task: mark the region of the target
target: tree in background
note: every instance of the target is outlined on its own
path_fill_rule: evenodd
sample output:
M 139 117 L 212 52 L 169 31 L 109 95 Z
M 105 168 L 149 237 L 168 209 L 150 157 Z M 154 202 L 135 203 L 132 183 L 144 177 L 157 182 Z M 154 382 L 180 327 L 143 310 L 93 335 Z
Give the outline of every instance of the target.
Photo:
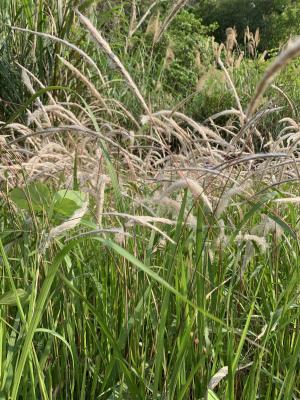
M 286 3 L 283 8 L 281 13 L 272 13 L 267 19 L 266 35 L 269 39 L 269 43 L 270 47 L 280 47 L 284 44 L 291 38 L 296 35 L 300 35 L 300 0 L 290 0 L 282 3 Z
M 250 30 L 253 31 L 260 27 L 261 37 L 260 49 L 263 50 L 278 47 L 289 38 L 290 34 L 300 33 L 299 25 L 300 7 L 300 0 L 205 0 L 201 2 L 193 1 L 190 4 L 197 16 L 201 17 L 206 25 L 216 21 L 219 26 L 215 34 L 217 41 L 224 41 L 226 28 L 235 26 L 238 33 L 238 41 L 242 44 L 245 27 L 249 26 Z

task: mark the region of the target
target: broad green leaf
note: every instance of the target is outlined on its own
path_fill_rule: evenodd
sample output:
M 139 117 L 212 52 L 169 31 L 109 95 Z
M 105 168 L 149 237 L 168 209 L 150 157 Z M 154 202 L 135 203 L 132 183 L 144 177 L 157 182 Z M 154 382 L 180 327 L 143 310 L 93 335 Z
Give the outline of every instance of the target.
M 40 182 L 36 182 L 38 183 L 33 183 L 23 188 L 14 188 L 10 193 L 10 198 L 19 208 L 27 210 L 31 208 L 35 211 L 41 211 L 48 208 L 51 202 L 51 194 L 49 188 L 44 184 Z
M 83 192 L 72 190 L 60 190 L 55 194 L 54 199 L 54 212 L 60 213 L 61 214 L 67 217 L 71 216 L 78 208 L 82 207 L 82 205 L 85 199 L 85 195 Z
M 10 193 L 9 196 L 10 198 L 19 208 L 24 209 L 28 209 L 29 207 L 27 198 L 23 190 L 23 189 L 18 188 L 14 188 Z

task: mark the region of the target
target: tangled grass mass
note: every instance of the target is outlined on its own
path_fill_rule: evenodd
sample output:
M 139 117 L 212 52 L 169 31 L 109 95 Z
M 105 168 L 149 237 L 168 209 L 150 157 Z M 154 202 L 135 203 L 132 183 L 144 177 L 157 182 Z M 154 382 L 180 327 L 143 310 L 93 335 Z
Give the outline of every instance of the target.
M 300 38 L 292 38 L 268 59 L 260 44 L 260 29 L 246 27 L 242 45 L 235 27 L 227 27 L 223 43 L 217 43 L 212 33 L 216 27 L 204 25 L 195 15 L 193 6 L 187 1 L 107 1 L 13 1 L 1 3 L 0 129 L 0 224 L 0 399 L 23 400 L 46 399 L 162 399 L 169 400 L 256 399 L 300 399 L 299 216 L 299 104 L 297 76 L 299 72 Z

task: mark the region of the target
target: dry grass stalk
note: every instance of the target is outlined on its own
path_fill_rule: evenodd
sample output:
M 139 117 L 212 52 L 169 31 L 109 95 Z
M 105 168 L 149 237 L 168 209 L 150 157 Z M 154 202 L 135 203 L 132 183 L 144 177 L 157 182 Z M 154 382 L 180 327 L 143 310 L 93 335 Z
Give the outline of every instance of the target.
M 234 48 L 238 46 L 237 41 L 237 32 L 235 28 L 236 27 L 232 28 L 230 27 L 226 29 L 226 39 L 225 43 L 226 55 L 226 62 L 229 67 L 233 67 L 234 63 Z
M 98 229 L 92 230 L 85 232 L 79 234 L 71 237 L 71 238 L 66 239 L 66 242 L 79 238 L 84 237 L 95 235 L 104 234 L 111 234 L 115 235 L 115 239 L 117 243 L 121 245 L 124 244 L 125 238 L 127 237 L 131 237 L 131 235 L 127 232 L 126 232 L 121 228 L 100 228 Z
M 281 226 L 265 214 L 262 214 L 262 219 L 260 223 L 252 228 L 251 230 L 251 234 L 257 235 L 265 237 L 270 233 L 275 233 L 277 238 L 278 238 L 283 234 L 283 230 Z
M 226 50 L 230 53 L 232 53 L 234 49 L 237 45 L 237 32 L 235 28 L 230 27 L 226 29 L 226 40 L 225 44 Z
M 299 197 L 295 197 L 285 198 L 275 199 L 274 202 L 279 203 L 297 204 L 300 203 L 300 197 L 298 196 Z
M 88 30 L 93 38 L 103 50 L 108 57 L 118 69 L 123 76 L 126 81 L 133 92 L 139 100 L 143 107 L 146 112 L 150 115 L 150 111 L 141 93 L 128 72 L 120 60 L 113 52 L 110 47 L 108 43 L 97 30 L 90 21 L 89 19 L 84 16 L 76 9 L 76 13 L 78 16 L 80 21 Z
M 30 79 L 25 69 L 23 68 L 22 67 L 21 78 L 24 84 L 30 93 L 30 94 L 34 95 L 36 92 L 33 87 L 31 83 Z M 36 103 L 39 108 L 41 109 L 42 113 L 42 118 L 45 124 L 41 123 L 42 126 L 49 127 L 51 126 L 51 123 L 43 105 L 39 97 L 36 98 Z
M 260 42 L 260 31 L 259 27 L 258 27 L 255 32 L 254 37 L 255 42 L 256 46 L 256 48 L 257 48 Z
M 131 11 L 130 23 L 129 26 L 128 35 L 126 39 L 125 52 L 126 54 L 128 50 L 132 45 L 131 42 L 131 38 L 133 34 L 135 28 L 137 24 L 137 17 L 136 0 L 132 0 Z
M 247 120 L 247 121 L 235 137 L 232 142 L 232 144 L 235 144 L 242 140 L 244 133 L 251 129 L 258 137 L 261 137 L 261 135 L 258 131 L 256 127 L 257 122 L 263 117 L 272 113 L 274 113 L 282 110 L 284 108 L 282 107 L 276 107 L 274 108 L 265 108 L 258 112 L 251 118 Z M 245 143 L 247 142 L 244 142 L 243 149 L 245 148 Z
M 188 188 L 191 192 L 195 199 L 199 199 L 200 198 L 202 200 L 205 207 L 210 213 L 213 213 L 213 209 L 212 205 L 210 201 L 206 195 L 204 190 L 200 184 L 194 180 L 189 178 L 183 178 L 179 180 L 178 180 L 173 183 L 161 194 L 160 198 L 162 199 L 169 196 L 170 194 L 183 188 Z
M 215 114 L 214 114 L 205 120 L 204 119 L 204 123 L 207 123 L 218 118 L 223 117 L 221 116 L 236 115 L 240 115 L 240 111 L 232 108 L 233 109 L 227 110 L 226 110 L 219 112 Z
M 47 249 L 53 239 L 70 230 L 76 227 L 81 221 L 81 220 L 86 213 L 87 212 L 89 203 L 87 198 L 84 202 L 82 206 L 77 210 L 74 213 L 71 217 L 60 225 L 55 227 L 51 229 L 49 233 L 45 239 L 46 240 L 42 242 L 41 249 L 43 251 Z
M 35 118 L 39 118 L 38 119 L 42 118 L 44 113 L 51 115 L 52 113 L 55 117 L 59 117 L 61 122 L 64 120 L 73 124 L 78 125 L 82 125 L 81 123 L 74 114 L 74 113 L 68 110 L 64 107 L 58 104 L 54 104 L 56 105 L 49 105 L 43 106 L 43 107 L 42 111 L 41 109 L 36 110 L 32 113 L 30 115 L 28 119 L 28 126 L 30 125 L 32 121 L 35 121 Z M 50 128 L 52 127 L 51 123 L 50 122 L 49 126 L 44 127 L 45 129 Z
M 159 32 L 161 22 L 160 21 L 160 12 L 158 11 L 157 13 L 150 18 L 146 31 L 146 34 L 152 35 L 153 37 L 153 42 L 155 42 L 157 38 L 157 36 Z
M 204 157 L 209 157 L 207 161 L 211 166 L 223 161 L 222 150 L 216 149 L 216 145 L 220 146 L 226 150 L 235 150 L 235 148 L 218 134 L 211 129 L 196 122 L 182 113 L 175 111 L 162 110 L 156 113 L 152 114 L 152 118 L 157 127 L 162 122 L 156 117 L 161 116 L 166 121 L 162 124 L 164 137 L 166 132 L 169 132 L 171 136 L 173 135 L 177 137 L 181 144 L 181 155 L 185 155 L 189 163 L 204 163 Z M 174 118 L 184 121 L 188 125 L 187 132 L 181 128 L 179 124 L 174 121 Z M 150 118 L 148 117 L 143 117 L 144 122 Z
M 257 87 L 254 95 L 249 105 L 246 113 L 247 119 L 251 118 L 257 107 L 261 99 L 269 85 L 281 70 L 291 61 L 300 55 L 300 37 L 299 37 L 289 45 L 277 58 L 271 65 L 267 70 Z
M 99 132 L 93 131 L 89 129 L 82 126 L 70 125 L 61 126 L 44 129 L 41 131 L 33 132 L 25 136 L 25 138 L 33 137 L 41 135 L 46 136 L 52 135 L 55 133 L 61 133 L 76 132 L 81 133 L 94 138 L 97 139 L 97 138 L 105 141 L 117 149 L 122 153 L 127 154 L 131 159 L 135 160 L 139 163 L 143 163 L 140 158 L 130 153 L 122 146 L 118 143 L 109 138 L 105 135 Z M 10 145 L 14 144 L 25 139 L 23 137 L 12 140 L 10 143 Z M 140 173 L 144 175 L 142 167 L 140 167 Z
M 164 62 L 164 68 L 168 69 L 174 61 L 175 57 L 175 54 L 171 45 L 169 43 L 169 46 L 167 48 L 165 57 Z
M 280 88 L 274 84 L 272 84 L 271 87 L 275 90 L 279 92 L 287 101 L 292 111 L 294 117 L 295 115 L 296 117 L 296 110 L 294 105 L 288 95 Z
M 256 30 L 254 35 L 252 32 L 251 33 L 249 27 L 247 26 L 244 32 L 244 43 L 246 47 L 248 55 L 252 58 L 255 58 L 257 54 L 257 48 L 259 44 L 260 40 L 260 32 L 258 27 Z
M 62 57 L 57 54 L 57 56 L 62 63 L 73 72 L 75 76 L 83 82 L 89 89 L 91 93 L 100 103 L 103 106 L 110 116 L 113 114 L 107 105 L 104 99 L 93 84 L 87 79 L 85 75 L 82 74 L 79 70 L 66 60 Z
M 175 117 L 185 122 L 198 132 L 204 139 L 204 140 L 208 140 L 208 136 L 209 137 L 216 140 L 220 139 L 219 135 L 206 126 L 203 125 L 195 121 L 191 118 L 182 113 L 178 112 L 179 111 L 166 110 L 162 110 L 160 111 L 152 114 L 153 117 L 163 116 L 167 118 Z M 219 144 L 223 143 L 222 139 Z
M 45 89 L 45 86 L 33 73 L 23 66 L 16 61 L 15 60 L 15 64 L 23 71 L 23 70 L 27 73 L 30 78 L 38 84 L 40 88 Z M 56 102 L 53 97 L 51 93 L 51 92 L 48 91 L 46 94 L 48 97 L 51 104 L 56 104 Z
M 133 32 L 137 24 L 137 15 L 136 4 L 136 0 L 131 0 L 132 5 L 131 6 L 131 16 L 130 20 L 129 29 L 128 37 L 129 39 L 132 35 L 132 31 Z
M 235 58 L 234 53 L 226 52 L 226 66 L 230 68 L 231 70 L 233 67 L 235 62 Z
M 265 252 L 267 250 L 268 246 L 265 237 L 263 237 L 251 234 L 241 234 L 241 233 L 237 235 L 236 240 L 238 241 L 253 242 L 257 244 L 260 247 L 261 251 Z
M 164 198 L 160 198 L 154 199 L 154 203 L 157 203 L 160 207 L 164 207 L 166 211 L 171 212 L 172 215 L 178 216 L 181 208 L 181 203 L 175 200 L 168 197 L 162 197 Z M 186 220 L 187 224 L 194 227 L 197 225 L 197 221 L 195 217 L 191 214 L 187 214 L 186 216 Z
M 121 217 L 126 219 L 129 221 L 124 225 L 129 228 L 135 225 L 135 224 L 139 224 L 147 227 L 154 230 L 159 233 L 166 239 L 172 243 L 175 244 L 175 242 L 164 232 L 155 225 L 153 224 L 158 223 L 160 223 L 170 225 L 176 225 L 176 221 L 170 220 L 171 219 L 149 216 L 137 216 L 129 214 L 116 212 L 110 212 L 106 213 L 103 213 L 103 215 L 108 216 L 112 216 Z
M 235 68 L 239 68 L 244 57 L 244 52 L 242 51 L 239 55 L 239 57 L 235 60 L 234 64 Z
M 212 51 L 215 59 L 217 60 L 220 56 L 222 51 L 225 47 L 223 43 L 220 44 L 214 41 L 214 39 L 212 39 Z
M 201 58 L 200 51 L 197 49 L 196 48 L 195 55 L 195 64 L 198 70 L 201 70 L 202 68 Z
M 198 79 L 196 83 L 196 88 L 195 86 L 196 92 L 201 92 L 204 88 L 207 82 L 207 75 L 205 74 L 198 78 Z
M 242 279 L 246 270 L 247 266 L 256 253 L 253 242 L 254 243 L 259 246 L 262 252 L 266 252 L 268 245 L 266 239 L 270 232 L 276 233 L 275 234 L 278 239 L 283 233 L 283 231 L 279 224 L 269 218 L 267 215 L 263 214 L 261 222 L 257 225 L 252 228 L 250 234 L 242 234 L 238 235 L 239 239 L 246 241 L 246 247 L 241 270 L 240 277 Z
M 123 104 L 119 101 L 115 99 L 111 98 L 107 98 L 106 101 L 107 104 L 112 103 L 113 105 L 118 107 L 121 111 L 118 110 L 114 110 L 113 108 L 110 109 L 114 112 L 123 114 L 124 118 L 128 117 L 127 118 L 139 129 L 140 128 L 140 124 L 138 122 L 129 110 L 127 110 Z
M 46 33 L 39 32 L 27 29 L 16 27 L 11 27 L 11 29 L 22 32 L 30 33 L 53 41 L 64 45 L 72 49 L 81 55 L 90 65 L 94 67 L 97 72 L 102 83 L 105 84 L 105 81 L 103 77 L 101 72 L 95 62 L 82 50 L 73 44 L 67 41 Z
M 176 16 L 181 9 L 187 4 L 188 0 L 177 0 L 177 1 L 173 6 L 168 13 L 159 30 L 154 41 L 154 44 L 157 44 L 160 40 L 164 33 L 167 29 L 172 21 Z
M 134 29 L 132 30 L 131 35 L 132 36 L 133 36 L 135 32 L 136 32 L 146 19 L 150 13 L 153 8 L 158 4 L 160 0 L 156 0 L 150 5 L 148 9 L 144 14 L 140 20 L 136 25 Z
M 101 228 L 102 222 L 102 217 L 104 205 L 105 195 L 105 189 L 107 184 L 110 183 L 110 179 L 107 175 L 101 174 L 98 180 L 97 194 L 96 205 L 96 219 L 97 223 Z
M 233 82 L 231 78 L 220 57 L 220 52 L 218 52 L 218 56 L 217 61 L 221 68 L 224 72 L 229 84 L 231 88 L 237 104 L 238 109 L 240 113 L 240 121 L 242 126 L 244 125 L 245 121 L 245 116 L 237 91 Z
M 232 197 L 238 194 L 242 194 L 245 190 L 247 190 L 252 183 L 251 179 L 247 179 L 246 181 L 242 183 L 238 182 L 229 189 L 223 192 L 219 199 L 219 200 L 215 214 L 219 218 L 227 208 L 229 204 Z

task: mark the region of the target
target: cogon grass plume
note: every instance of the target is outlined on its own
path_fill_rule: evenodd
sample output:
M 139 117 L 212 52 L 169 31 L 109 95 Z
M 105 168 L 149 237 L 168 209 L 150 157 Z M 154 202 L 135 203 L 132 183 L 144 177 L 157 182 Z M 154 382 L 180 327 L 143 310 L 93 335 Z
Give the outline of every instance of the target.
M 76 77 L 84 83 L 90 91 L 92 95 L 96 98 L 105 109 L 110 116 L 112 115 L 111 111 L 107 105 L 104 98 L 103 97 L 96 88 L 91 81 L 85 77 L 79 70 L 66 60 L 60 56 L 58 55 L 57 54 L 58 59 L 73 72 Z
M 235 60 L 234 65 L 235 68 L 240 68 L 242 61 L 244 57 L 244 53 L 245 52 L 241 51 L 237 59 Z
M 111 182 L 110 178 L 106 175 L 102 174 L 98 179 L 97 191 L 96 196 L 97 196 L 96 203 L 96 220 L 99 226 L 103 225 L 102 224 L 102 215 L 104 206 L 105 196 L 105 191 L 106 185 L 110 183 Z
M 269 85 L 274 79 L 279 72 L 291 61 L 300 55 L 300 37 L 299 37 L 289 44 L 289 45 L 277 58 L 271 65 L 267 70 L 265 74 L 256 89 L 254 96 L 253 96 L 246 112 L 247 119 L 251 118 L 257 107 L 261 98 L 264 94 Z
M 25 69 L 23 67 L 22 69 L 22 73 L 21 75 L 22 81 L 30 93 L 33 95 L 35 94 L 35 91 L 32 85 L 29 77 Z M 41 110 L 42 112 L 43 118 L 45 121 L 45 126 L 47 127 L 51 126 L 51 124 L 48 116 L 40 99 L 38 98 L 37 97 L 36 102 L 38 106 Z
M 167 48 L 165 57 L 164 62 L 164 68 L 169 68 L 173 62 L 175 58 L 175 54 L 173 50 L 171 43 Z
M 201 61 L 201 57 L 200 52 L 198 49 L 196 49 L 195 54 L 195 64 L 198 70 L 201 70 L 203 66 Z
M 169 11 L 162 24 L 155 38 L 154 44 L 157 44 L 160 40 L 164 33 L 167 29 L 171 23 L 172 21 L 181 9 L 187 4 L 188 0 L 177 0 Z
M 217 52 L 216 51 L 217 61 L 221 68 L 224 72 L 227 79 L 234 95 L 237 105 L 238 109 L 240 113 L 240 118 L 241 124 L 243 127 L 245 119 L 246 118 L 242 107 L 240 99 L 235 86 L 230 76 L 230 75 L 225 67 L 223 62 L 221 59 L 221 52 L 224 46 L 220 46 Z
M 233 54 L 232 53 L 234 49 L 237 45 L 237 32 L 235 28 L 230 27 L 226 29 L 226 40 L 225 45 L 226 49 L 229 54 Z
M 32 80 L 33 81 L 37 83 L 41 89 L 45 89 L 45 85 L 30 71 L 22 65 L 16 61 L 15 63 L 23 72 L 23 69 Z M 49 99 L 50 104 L 56 104 L 56 102 L 51 93 L 52 92 L 47 92 L 46 94 Z
M 213 213 L 213 208 L 211 203 L 206 195 L 204 190 L 200 185 L 199 183 L 192 179 L 188 178 L 183 178 L 181 179 L 176 181 L 171 185 L 164 190 L 160 197 L 163 199 L 173 192 L 185 187 L 189 188 L 191 192 L 195 198 L 196 199 L 200 198 L 202 200 L 205 207 L 208 212 Z
M 251 179 L 246 179 L 244 183 L 238 182 L 233 185 L 230 189 L 224 190 L 219 199 L 216 211 L 215 212 L 216 216 L 219 217 L 221 216 L 228 206 L 232 197 L 238 194 L 240 195 L 242 194 L 251 187 L 252 183 Z
M 130 37 L 134 35 L 136 31 L 137 31 L 147 18 L 148 16 L 151 12 L 154 7 L 158 4 L 159 0 L 155 0 L 149 7 L 147 10 L 136 25 L 130 32 L 128 36 Z M 148 29 L 148 27 L 150 25 L 150 21 L 152 17 L 150 17 L 149 24 L 149 25 L 147 27 L 147 31 L 145 32 L 149 32 Z M 158 30 L 159 29 L 155 30 L 158 31 Z
M 120 60 L 113 52 L 110 46 L 106 40 L 102 36 L 92 24 L 92 23 L 77 10 L 75 10 L 76 14 L 78 15 L 79 19 L 83 25 L 87 28 L 91 35 L 98 44 L 102 48 L 105 53 L 122 74 L 129 86 L 140 102 L 147 114 L 150 114 L 150 110 L 138 88 L 130 75 Z
M 152 35 L 153 37 L 153 41 L 154 43 L 157 39 L 157 38 L 159 31 L 161 22 L 160 21 L 160 14 L 159 10 L 156 14 L 151 16 L 148 23 L 146 30 L 146 34 Z
M 244 32 L 244 43 L 246 47 L 248 55 L 253 58 L 255 58 L 257 54 L 257 48 L 260 42 L 260 32 L 258 27 L 256 30 L 254 35 L 252 32 L 250 32 L 249 26 L 247 26 Z

